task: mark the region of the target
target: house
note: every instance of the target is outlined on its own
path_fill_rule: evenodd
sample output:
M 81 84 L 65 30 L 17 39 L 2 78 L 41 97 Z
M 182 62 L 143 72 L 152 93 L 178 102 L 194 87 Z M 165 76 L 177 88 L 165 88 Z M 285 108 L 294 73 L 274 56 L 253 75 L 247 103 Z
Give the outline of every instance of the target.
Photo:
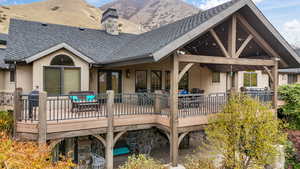
M 284 85 L 291 84 L 300 83 L 300 69 L 298 68 L 293 68 L 291 69 L 280 69 L 279 72 L 279 85 Z M 297 52 L 299 56 L 300 54 L 300 49 L 297 49 L 296 52 Z
M 142 130 L 155 128 L 163 132 L 170 145 L 170 162 L 173 167 L 178 166 L 178 153 L 180 144 L 191 132 L 201 130 L 208 122 L 209 116 L 220 111 L 227 100 L 227 91 L 239 91 L 240 72 L 246 71 L 246 77 L 250 86 L 255 83 L 253 79 L 256 75 L 252 71 L 265 71 L 271 82 L 271 91 L 266 91 L 254 96 L 261 101 L 272 101 L 275 110 L 277 106 L 278 68 L 294 68 L 299 67 L 300 59 L 297 54 L 259 10 L 251 0 L 233 0 L 216 7 L 149 32 L 137 35 L 123 33 L 118 31 L 118 17 L 116 9 L 108 9 L 103 15 L 101 23 L 105 26 L 106 30 L 88 29 L 14 19 L 10 21 L 9 35 L 5 52 L 5 63 L 15 70 L 15 90 L 14 116 L 16 123 L 14 134 L 17 138 L 35 140 L 42 144 L 56 145 L 64 140 L 65 148 L 72 151 L 75 161 L 88 160 L 87 154 L 77 155 L 95 149 L 90 147 L 87 151 L 80 151 L 81 137 L 96 138 L 105 148 L 106 165 L 108 169 L 113 169 L 113 147 L 124 134 Z M 39 95 L 27 95 L 33 90 L 39 90 Z

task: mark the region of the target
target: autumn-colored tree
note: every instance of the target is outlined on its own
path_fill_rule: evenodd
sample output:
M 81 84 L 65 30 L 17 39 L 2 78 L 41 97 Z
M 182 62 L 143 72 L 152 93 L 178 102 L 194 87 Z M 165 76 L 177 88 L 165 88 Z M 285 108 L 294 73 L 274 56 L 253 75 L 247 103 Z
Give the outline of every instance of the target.
M 277 153 L 276 145 L 285 143 L 286 136 L 281 129 L 281 122 L 270 108 L 270 106 L 266 106 L 247 96 L 243 95 L 235 95 L 230 98 L 222 113 L 217 114 L 210 119 L 210 125 L 205 130 L 211 150 L 221 156 L 221 160 L 219 159 L 221 168 L 228 169 L 259 169 L 268 164 L 272 164 L 278 152 Z
M 134 155 L 130 157 L 129 157 L 127 162 L 123 165 L 118 168 L 120 169 L 166 169 L 168 168 L 164 166 L 159 162 L 151 158 L 144 155 Z
M 3 169 L 69 169 L 75 166 L 70 159 L 65 159 L 61 161 L 54 163 L 51 158 L 51 152 L 48 146 L 43 146 L 41 147 L 36 144 L 38 143 L 30 142 L 20 142 L 14 141 L 8 137 L 5 133 L 0 133 L 0 168 Z

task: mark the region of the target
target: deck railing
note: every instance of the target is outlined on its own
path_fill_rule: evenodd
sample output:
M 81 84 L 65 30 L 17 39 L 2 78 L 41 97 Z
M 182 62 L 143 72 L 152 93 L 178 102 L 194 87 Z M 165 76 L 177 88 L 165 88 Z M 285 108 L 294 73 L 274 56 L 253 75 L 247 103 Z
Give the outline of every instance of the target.
M 85 95 L 70 95 L 48 96 L 45 102 L 47 115 L 47 121 L 58 121 L 94 118 L 107 117 L 107 102 L 108 94 L 98 94 L 88 99 Z M 130 94 L 122 93 L 114 94 L 113 112 L 113 116 L 135 115 L 156 114 L 169 116 L 170 112 L 170 99 L 169 95 L 154 93 L 136 93 Z M 227 93 L 216 93 L 207 95 L 197 94 L 179 95 L 178 100 L 179 118 L 191 116 L 206 115 L 220 112 L 228 100 L 229 96 Z M 18 120 L 23 121 L 38 121 L 39 113 L 39 95 L 21 95 L 20 100 L 21 104 L 21 113 Z M 246 94 L 264 103 L 269 103 L 272 99 L 273 93 L 268 91 L 261 91 L 257 92 L 246 92 Z
M 212 94 L 206 95 L 200 94 L 180 95 L 179 98 L 178 102 L 179 106 L 179 117 L 183 117 L 201 115 L 205 115 L 217 113 L 221 111 L 223 107 L 227 102 L 228 95 L 225 93 L 215 93 L 217 94 Z

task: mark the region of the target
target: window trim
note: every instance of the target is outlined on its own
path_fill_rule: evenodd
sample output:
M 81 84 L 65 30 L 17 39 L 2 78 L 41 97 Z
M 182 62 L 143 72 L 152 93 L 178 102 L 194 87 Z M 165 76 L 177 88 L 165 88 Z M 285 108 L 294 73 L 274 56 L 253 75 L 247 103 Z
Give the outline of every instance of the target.
M 258 87 L 258 73 L 254 71 L 246 71 L 248 72 L 244 72 L 243 75 L 243 86 L 246 87 Z M 250 74 L 250 86 L 245 86 L 245 74 Z M 254 75 L 252 74 L 256 74 L 256 86 L 253 86 L 252 84 L 252 80 L 251 75 Z
M 46 71 L 45 73 L 46 68 L 50 68 L 59 69 L 60 71 L 60 91 L 58 95 L 65 95 L 63 94 L 64 92 L 63 90 L 64 86 L 64 69 L 79 69 L 79 83 L 80 81 L 79 85 L 80 91 L 81 89 L 81 81 L 82 83 L 81 74 L 82 72 L 81 67 L 75 66 L 61 66 L 56 65 L 52 66 L 43 66 L 43 90 L 47 89 L 46 88 Z M 55 97 L 55 94 L 51 94 L 47 93 L 49 95 L 54 95 Z
M 137 73 L 137 72 L 142 71 L 142 72 L 146 72 L 146 90 L 148 90 L 148 70 L 135 70 L 135 91 L 137 94 L 137 75 L 136 77 Z

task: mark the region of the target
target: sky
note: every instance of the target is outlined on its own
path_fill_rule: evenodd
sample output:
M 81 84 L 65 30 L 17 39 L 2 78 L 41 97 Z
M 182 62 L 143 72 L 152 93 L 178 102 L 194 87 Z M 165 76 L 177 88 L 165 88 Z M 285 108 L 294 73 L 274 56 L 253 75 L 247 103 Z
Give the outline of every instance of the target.
M 262 12 L 285 38 L 293 45 L 300 47 L 300 0 L 253 0 L 257 5 Z M 202 9 L 207 9 L 225 2 L 229 0 L 183 0 L 186 2 L 194 5 Z M 33 2 L 40 1 L 42 0 L 0 0 L 0 5 L 10 5 L 30 3 Z M 97 7 L 109 2 L 113 0 L 85 0 L 89 3 Z

